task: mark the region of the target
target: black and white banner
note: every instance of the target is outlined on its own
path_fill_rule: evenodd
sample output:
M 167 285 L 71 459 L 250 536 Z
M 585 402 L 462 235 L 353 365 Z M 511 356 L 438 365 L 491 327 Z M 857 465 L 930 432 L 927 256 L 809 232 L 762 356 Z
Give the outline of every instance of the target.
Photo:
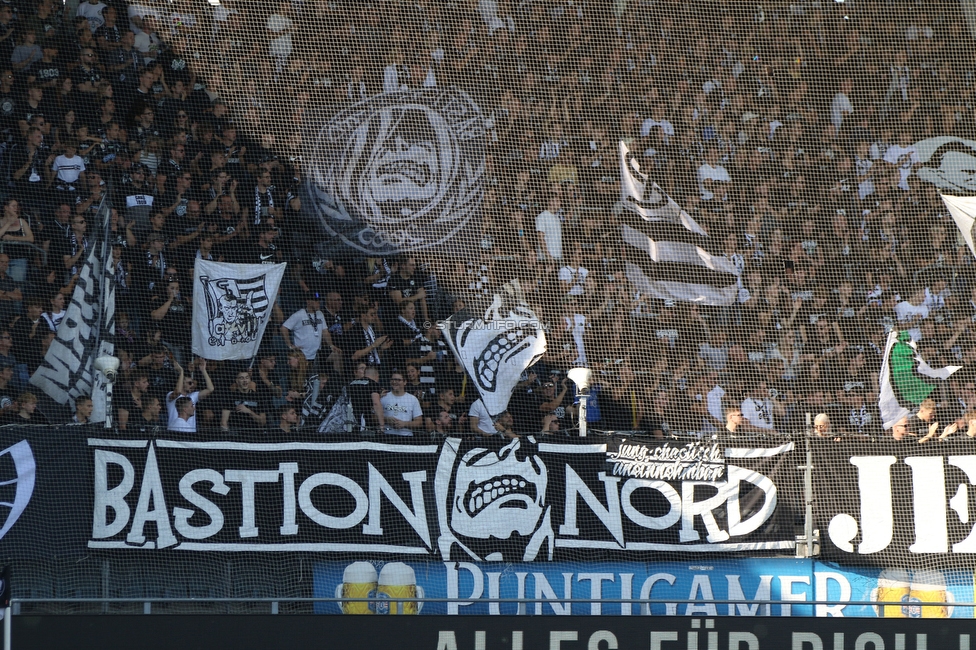
M 45 355 L 43 362 L 30 378 L 30 383 L 42 390 L 56 402 L 63 405 L 74 402 L 77 397 L 93 395 L 93 389 L 98 389 L 104 394 L 110 391 L 107 383 L 96 378 L 94 364 L 97 357 L 114 355 L 115 309 L 115 267 L 110 263 L 102 270 L 103 260 L 112 258 L 111 249 L 104 242 L 92 245 L 76 279 L 72 298 L 58 327 L 56 336 Z M 101 405 L 100 412 L 93 412 L 93 421 L 105 421 L 104 399 L 95 399 L 96 407 Z
M 976 549 L 976 459 L 970 439 L 960 435 L 960 439 L 920 445 L 914 442 L 840 443 L 818 445 L 814 463 L 817 468 L 830 468 L 830 478 L 818 471 L 816 485 L 817 521 L 820 529 L 824 558 L 850 563 L 895 566 L 971 563 Z
M 217 360 L 250 359 L 256 355 L 269 319 L 287 264 L 237 264 L 213 262 L 197 259 L 195 263 L 192 345 L 193 353 L 206 359 Z
M 797 473 L 791 444 L 769 448 L 738 448 L 699 443 L 677 445 L 536 443 L 531 439 L 486 442 L 449 439 L 439 444 L 403 444 L 381 441 L 251 443 L 228 441 L 126 439 L 89 439 L 94 480 L 88 549 L 177 549 L 186 551 L 358 553 L 408 555 L 434 560 L 534 562 L 585 557 L 629 557 L 652 551 L 709 553 L 771 551 L 790 552 L 795 545 L 794 514 L 790 496 Z
M 524 371 L 536 363 L 546 351 L 545 331 L 538 317 L 525 301 L 518 281 L 513 279 L 498 292 L 482 318 L 469 319 L 459 323 L 453 322 L 453 317 L 446 320 L 443 326 L 447 334 L 445 339 L 455 356 L 474 380 L 480 397 L 489 414 L 494 417 L 506 410 L 512 394 Z
M 478 221 L 484 188 L 486 123 L 478 107 L 466 93 L 452 87 L 386 93 L 364 100 L 331 117 L 316 133 L 308 164 L 307 201 L 303 200 L 318 216 L 327 233 L 360 252 L 378 256 L 399 252 L 424 250 L 479 233 Z
M 625 265 L 627 277 L 639 292 L 659 299 L 686 301 L 706 305 L 729 305 L 735 301 L 739 286 L 739 271 L 729 259 L 718 251 L 718 244 L 699 224 L 655 183 L 651 182 L 641 171 L 638 161 L 622 141 L 618 144 L 621 180 L 620 231 L 622 242 L 631 248 Z

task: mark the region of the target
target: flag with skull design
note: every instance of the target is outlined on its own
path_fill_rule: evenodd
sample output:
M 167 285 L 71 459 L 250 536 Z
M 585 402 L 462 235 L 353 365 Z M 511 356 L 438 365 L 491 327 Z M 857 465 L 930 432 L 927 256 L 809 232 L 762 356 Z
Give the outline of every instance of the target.
M 459 323 L 453 321 L 456 315 L 446 320 L 442 325 L 448 345 L 474 382 L 484 405 L 491 416 L 496 417 L 506 410 L 512 394 L 524 371 L 538 361 L 546 351 L 545 332 L 539 319 L 527 303 L 517 280 L 513 279 L 494 294 L 492 302 L 481 318 L 470 318 Z

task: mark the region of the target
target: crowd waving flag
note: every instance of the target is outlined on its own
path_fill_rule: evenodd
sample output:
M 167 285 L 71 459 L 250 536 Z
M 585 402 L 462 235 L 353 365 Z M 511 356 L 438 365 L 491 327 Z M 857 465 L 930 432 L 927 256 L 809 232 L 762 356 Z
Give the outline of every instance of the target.
M 938 369 L 932 368 L 919 356 L 916 345 L 908 333 L 892 330 L 888 336 L 879 379 L 880 392 L 879 399 L 879 407 L 884 428 L 889 429 L 904 417 L 909 416 L 935 389 L 940 381 L 944 381 L 962 366 L 948 366 Z
M 192 347 L 193 353 L 206 359 L 219 360 L 251 359 L 256 355 L 269 319 L 287 264 L 237 264 L 213 262 L 197 259 L 195 264 L 194 283 Z
M 493 300 L 482 318 L 470 319 L 457 323 L 449 319 L 444 322 L 445 338 L 454 354 L 473 379 L 483 403 L 491 416 L 496 417 L 506 410 L 512 394 L 524 371 L 538 361 L 546 351 L 545 331 L 538 317 L 525 301 L 518 280 L 512 280 L 493 296 Z
M 76 280 L 71 301 L 66 308 L 65 315 L 58 327 L 56 335 L 41 364 L 31 377 L 30 383 L 42 390 L 57 403 L 74 405 L 75 398 L 91 395 L 95 386 L 94 363 L 97 357 L 114 355 L 115 311 L 115 267 L 109 263 L 102 273 L 102 259 L 105 254 L 103 243 L 91 246 L 86 260 Z M 104 421 L 104 413 L 101 420 L 93 416 L 93 421 Z
M 626 267 L 626 275 L 639 292 L 659 299 L 687 301 L 707 305 L 729 305 L 735 301 L 738 293 L 739 270 L 723 255 L 709 252 L 712 242 L 703 228 L 656 184 L 650 182 L 640 169 L 638 161 L 630 155 L 627 146 L 621 141 L 619 146 L 621 181 L 621 199 L 624 210 L 621 216 L 621 236 L 624 243 L 636 249 L 639 253 L 630 255 Z

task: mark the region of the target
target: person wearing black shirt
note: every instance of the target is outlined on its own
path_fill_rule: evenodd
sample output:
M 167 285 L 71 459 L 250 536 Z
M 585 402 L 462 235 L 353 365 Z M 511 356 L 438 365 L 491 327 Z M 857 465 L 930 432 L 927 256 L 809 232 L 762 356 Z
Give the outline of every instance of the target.
M 270 219 L 280 219 L 282 215 L 281 206 L 282 202 L 272 182 L 270 171 L 258 169 L 256 183 L 248 197 L 251 201 L 245 201 L 244 209 L 250 213 L 250 222 L 256 225 L 266 222 Z
M 384 425 L 383 408 L 380 399 L 379 369 L 375 366 L 369 366 L 362 363 L 357 366 L 356 376 L 348 385 L 346 390 L 352 406 L 354 430 L 358 429 L 360 431 L 382 429 Z
M 132 222 L 135 230 L 140 230 L 148 227 L 149 217 L 153 210 L 156 197 L 152 188 L 147 181 L 148 169 L 142 163 L 136 163 L 131 166 L 128 175 L 124 178 L 120 192 L 122 201 L 125 207 L 126 222 Z
M 393 367 L 403 369 L 407 363 L 420 364 L 431 363 L 437 355 L 433 350 L 430 341 L 426 338 L 425 333 L 416 322 L 416 305 L 412 302 L 402 302 L 399 309 L 399 317 L 392 324 L 390 330 L 390 338 L 394 343 L 392 353 Z
M 180 284 L 175 275 L 171 275 L 168 271 L 166 284 L 159 283 L 152 304 L 151 318 L 154 322 L 158 323 L 163 332 L 163 340 L 176 348 L 185 348 L 189 343 L 192 330 L 192 301 L 181 293 Z
M 168 356 L 168 352 L 161 343 L 157 343 L 151 349 L 148 354 L 139 360 L 138 365 L 144 369 L 149 379 L 149 390 L 153 395 L 164 396 L 171 390 L 177 379 L 177 374 Z
M 29 83 L 37 84 L 41 87 L 51 89 L 52 93 L 56 90 L 56 87 L 63 74 L 60 66 L 57 62 L 58 50 L 56 44 L 52 42 L 47 42 L 42 45 L 42 59 L 34 65 L 32 72 L 28 79 Z
M 417 303 L 419 314 L 425 322 L 430 320 L 426 300 L 426 290 L 424 286 L 424 278 L 416 273 L 416 260 L 412 257 L 403 257 L 399 262 L 397 272 L 391 274 L 387 287 L 389 297 L 398 308 L 405 302 L 413 302 Z
M 185 144 L 178 142 L 174 142 L 170 148 L 169 153 L 169 158 L 158 166 L 156 176 L 157 191 L 165 194 L 166 184 L 168 179 L 177 177 L 183 172 L 184 168 L 183 163 L 185 155 Z
M 97 68 L 98 64 L 94 49 L 91 47 L 84 47 L 81 51 L 79 62 L 72 75 L 75 90 L 85 94 L 84 96 L 92 97 L 98 92 L 97 85 L 102 79 L 100 72 Z
M 48 205 L 50 201 L 45 190 L 48 181 L 51 175 L 51 166 L 55 157 L 44 144 L 44 136 L 39 128 L 30 128 L 24 143 L 16 146 L 10 151 L 11 159 L 10 167 L 12 179 L 15 183 L 22 202 L 34 210 L 43 214 L 49 211 Z
M 26 364 L 31 375 L 40 364 L 43 357 L 41 353 L 41 342 L 48 329 L 41 316 L 44 308 L 44 301 L 40 298 L 35 296 L 27 299 L 25 313 L 17 318 L 11 325 L 11 334 L 13 338 L 14 345 L 18 352 L 19 360 Z
M 139 371 L 133 375 L 130 389 L 124 389 L 113 392 L 112 405 L 116 412 L 116 420 L 120 430 L 126 430 L 130 419 L 143 410 L 145 405 L 144 400 L 149 389 L 149 377 L 145 372 Z
M 192 174 L 188 171 L 183 171 L 175 177 L 175 184 L 172 182 L 174 178 L 170 178 L 171 188 L 162 195 L 159 206 L 162 211 L 167 217 L 174 214 L 180 218 L 186 214 L 189 201 L 195 199 L 199 198 L 192 188 Z
M 141 434 L 152 434 L 155 430 L 164 425 L 159 421 L 162 405 L 161 399 L 157 396 L 153 395 L 148 395 L 142 399 L 143 408 L 129 422 L 126 430 L 135 432 Z
M 275 264 L 280 263 L 282 256 L 281 252 L 275 242 L 278 232 L 274 224 L 266 221 L 256 226 L 257 232 L 249 242 L 241 247 L 239 262 L 247 264 Z
M 270 394 L 262 387 L 258 387 L 251 379 L 249 371 L 243 369 L 237 374 L 235 383 L 224 392 L 220 423 L 222 431 L 238 431 L 266 426 L 268 413 L 271 403 Z
M 286 404 L 278 409 L 278 421 L 276 425 L 269 429 L 269 434 L 285 434 L 289 435 L 295 432 L 299 425 L 300 421 L 300 417 L 294 405 Z

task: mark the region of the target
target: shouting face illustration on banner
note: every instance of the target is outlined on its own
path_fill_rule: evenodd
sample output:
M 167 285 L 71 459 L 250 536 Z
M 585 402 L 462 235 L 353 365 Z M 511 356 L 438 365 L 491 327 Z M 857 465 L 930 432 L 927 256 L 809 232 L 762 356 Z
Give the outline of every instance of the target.
M 452 485 L 441 484 L 438 488 L 445 496 L 438 495 L 442 533 L 440 540 L 440 550 L 445 559 L 449 559 L 452 547 L 457 544 L 474 559 L 533 561 L 547 542 L 548 559 L 552 558 L 554 533 L 551 524 L 551 510 L 546 501 L 548 471 L 537 450 L 534 437 L 514 440 L 498 450 L 477 446 L 468 449 L 455 461 L 454 445 L 443 449 L 438 473 L 454 471 Z
M 383 94 L 366 100 L 336 115 L 318 132 L 312 155 L 307 194 L 326 231 L 356 250 L 376 255 L 428 249 L 451 240 L 470 227 L 480 208 L 485 165 L 483 144 L 484 124 L 478 108 L 468 96 L 455 88 Z
M 456 325 L 451 319 L 445 320 L 446 339 L 455 355 L 475 382 L 480 396 L 489 414 L 495 417 L 506 410 L 511 395 L 525 370 L 537 362 L 546 351 L 545 333 L 537 316 L 526 303 L 517 280 L 513 280 L 502 287 L 501 292 L 495 294 L 491 304 L 481 319 L 470 319 Z

